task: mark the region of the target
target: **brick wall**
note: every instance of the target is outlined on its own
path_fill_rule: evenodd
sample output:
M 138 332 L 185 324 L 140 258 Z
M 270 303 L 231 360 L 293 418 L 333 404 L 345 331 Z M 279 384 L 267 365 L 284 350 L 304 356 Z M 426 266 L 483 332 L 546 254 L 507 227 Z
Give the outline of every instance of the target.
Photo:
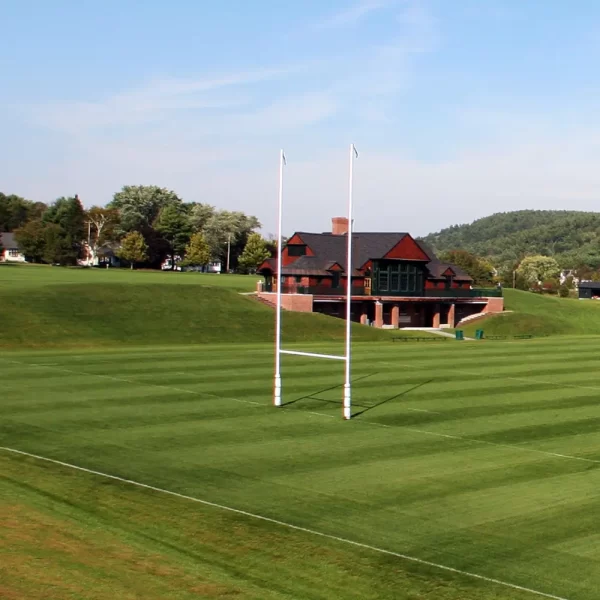
M 297 312 L 313 312 L 313 296 L 306 294 L 282 294 L 282 309 Z M 276 294 L 272 293 L 258 292 L 259 299 L 260 298 L 273 306 L 276 306 Z
M 491 297 L 487 299 L 487 304 L 484 308 L 482 312 L 485 313 L 496 313 L 504 311 L 504 297 Z

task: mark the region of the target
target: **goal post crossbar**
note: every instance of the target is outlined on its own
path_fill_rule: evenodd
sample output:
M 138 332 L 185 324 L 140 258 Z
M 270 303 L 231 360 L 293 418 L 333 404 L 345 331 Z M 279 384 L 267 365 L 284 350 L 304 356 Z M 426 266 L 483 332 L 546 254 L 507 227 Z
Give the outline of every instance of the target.
M 345 362 L 345 367 L 343 391 L 343 418 L 347 420 L 351 419 L 351 333 L 352 271 L 353 267 L 352 260 L 353 224 L 353 175 L 354 159 L 359 156 L 355 146 L 351 143 L 350 148 L 348 203 L 347 251 L 346 274 L 346 300 L 345 351 L 343 356 L 300 351 L 282 350 L 281 345 L 282 280 L 282 247 L 283 243 L 282 232 L 283 180 L 284 167 L 287 163 L 284 151 L 280 150 L 279 175 L 278 223 L 277 251 L 276 316 L 275 351 L 274 405 L 278 407 L 282 406 L 281 355 L 290 355 L 341 361 Z
M 347 356 L 332 355 L 316 353 L 307 352 L 299 351 L 293 351 L 280 349 L 282 350 L 278 351 L 282 354 L 301 356 L 326 359 L 335 360 L 347 361 Z

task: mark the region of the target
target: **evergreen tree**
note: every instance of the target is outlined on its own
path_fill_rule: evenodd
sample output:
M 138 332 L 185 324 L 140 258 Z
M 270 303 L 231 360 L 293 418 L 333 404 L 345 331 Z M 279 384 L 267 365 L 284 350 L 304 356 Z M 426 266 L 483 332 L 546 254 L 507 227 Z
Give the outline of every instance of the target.
M 134 231 L 125 236 L 117 253 L 117 256 L 129 262 L 131 270 L 134 268 L 134 264 L 145 261 L 147 258 L 148 247 L 141 233 Z
M 56 200 L 43 214 L 42 221 L 45 226 L 54 225 L 58 226 L 48 228 L 47 239 L 52 248 L 45 250 L 45 261 L 50 262 L 60 262 L 60 264 L 76 264 L 77 259 L 81 257 L 84 238 L 85 211 L 78 196 L 70 197 L 62 197 Z M 55 257 L 49 261 L 47 257 Z
M 247 272 L 255 272 L 258 267 L 267 259 L 271 256 L 270 252 L 265 241 L 259 233 L 251 233 L 249 237 L 243 252 L 239 259 L 239 264 L 242 269 Z
M 60 225 L 53 223 L 49 223 L 44 226 L 42 231 L 43 237 L 43 253 L 42 257 L 45 262 L 51 264 L 70 265 L 75 264 L 77 256 L 70 242 L 68 234 Z

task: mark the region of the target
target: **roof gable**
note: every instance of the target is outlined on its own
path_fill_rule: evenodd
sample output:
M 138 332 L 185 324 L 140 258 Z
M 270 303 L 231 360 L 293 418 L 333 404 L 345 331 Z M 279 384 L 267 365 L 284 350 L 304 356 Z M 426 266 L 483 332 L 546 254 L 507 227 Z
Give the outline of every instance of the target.
M 398 259 L 413 260 L 429 262 L 431 259 L 410 235 L 407 233 L 382 257 L 388 259 Z M 375 259 L 380 257 L 371 257 Z

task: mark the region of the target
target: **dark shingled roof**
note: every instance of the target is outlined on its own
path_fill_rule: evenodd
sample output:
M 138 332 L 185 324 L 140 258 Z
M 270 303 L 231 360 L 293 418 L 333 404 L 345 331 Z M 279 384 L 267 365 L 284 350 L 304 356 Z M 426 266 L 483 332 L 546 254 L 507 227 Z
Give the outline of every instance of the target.
M 6 249 L 19 249 L 19 246 L 15 238 L 13 233 L 4 232 L 0 232 L 0 246 Z
M 322 233 L 296 232 L 295 234 L 314 252 L 314 256 L 303 256 L 297 259 L 291 264 L 282 269 L 283 275 L 299 275 L 303 274 L 324 275 L 329 275 L 328 269 L 336 262 L 345 270 L 346 266 L 347 235 L 335 235 L 331 233 Z M 409 233 L 403 232 L 354 232 L 353 237 L 353 276 L 361 275 L 357 270 L 371 259 L 380 259 L 396 246 Z M 424 241 L 414 240 L 420 249 L 428 256 L 429 260 L 426 265 L 429 272 L 429 278 L 436 279 L 443 279 L 442 273 L 449 267 L 455 272 L 455 280 L 471 281 L 472 279 L 466 272 L 457 266 L 439 261 L 432 249 Z M 266 261 L 274 272 L 278 263 L 275 259 L 270 259 Z
M 439 262 L 436 257 L 436 259 L 427 264 L 427 268 L 429 271 L 431 278 L 438 279 L 444 279 L 443 274 L 449 267 L 454 271 L 455 275 L 454 280 L 465 280 L 469 281 L 472 279 L 464 270 L 457 266 L 452 264 Z
M 353 236 L 353 269 L 355 270 L 363 266 L 368 260 L 381 258 L 393 248 L 408 234 L 404 232 L 389 233 L 365 232 L 355 232 Z M 334 235 L 329 233 L 317 234 L 305 232 L 297 232 L 297 234 L 315 253 L 315 258 L 322 258 L 322 264 L 321 268 L 325 268 L 326 263 L 336 262 L 345 268 L 346 262 L 347 239 L 346 235 Z M 421 247 L 427 255 L 431 256 L 425 249 Z

